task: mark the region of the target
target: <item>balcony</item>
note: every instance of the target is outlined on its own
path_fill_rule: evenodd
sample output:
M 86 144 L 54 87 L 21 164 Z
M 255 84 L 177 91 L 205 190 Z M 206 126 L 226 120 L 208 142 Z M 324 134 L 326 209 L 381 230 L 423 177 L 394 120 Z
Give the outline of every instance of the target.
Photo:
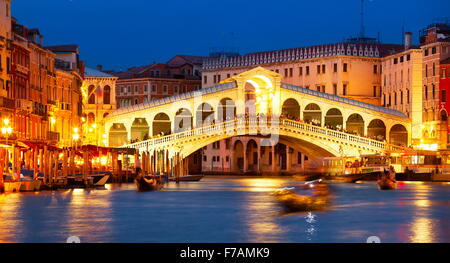
M 15 107 L 15 101 L 12 99 L 11 99 L 4 97 L 0 97 L 0 107 L 11 109 L 14 109 Z
M 58 132 L 54 132 L 48 131 L 47 134 L 47 140 L 52 141 L 58 142 L 60 139 L 60 134 Z

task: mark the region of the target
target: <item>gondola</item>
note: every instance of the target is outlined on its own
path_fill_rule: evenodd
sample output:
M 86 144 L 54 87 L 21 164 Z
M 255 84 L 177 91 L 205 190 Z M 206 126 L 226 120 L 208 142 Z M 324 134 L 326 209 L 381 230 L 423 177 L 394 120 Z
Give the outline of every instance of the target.
M 142 175 L 135 177 L 135 183 L 139 192 L 150 191 L 157 191 L 161 189 L 162 189 L 162 184 L 158 182 L 158 181 L 155 177 L 149 176 L 140 176 Z
M 326 209 L 329 205 L 331 199 L 329 194 L 328 187 L 324 184 L 316 185 L 311 184 L 306 188 L 314 187 L 319 187 L 319 189 L 316 189 L 314 195 L 301 195 L 294 191 L 295 187 L 289 188 L 285 188 L 277 190 L 273 194 L 278 202 L 283 205 L 285 211 L 289 213 L 292 212 L 298 212 L 313 211 L 322 210 Z M 300 189 L 306 189 L 301 186 Z
M 389 179 L 381 179 L 377 181 L 378 186 L 379 190 L 393 190 L 397 189 L 397 182 Z

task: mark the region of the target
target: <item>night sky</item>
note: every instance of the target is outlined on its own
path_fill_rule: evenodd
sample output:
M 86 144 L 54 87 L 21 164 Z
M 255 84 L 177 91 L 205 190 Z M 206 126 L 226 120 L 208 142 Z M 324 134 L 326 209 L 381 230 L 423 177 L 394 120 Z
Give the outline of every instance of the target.
M 246 0 L 157 0 L 13 0 L 12 13 L 19 23 L 31 28 L 38 27 L 44 36 L 45 45 L 78 44 L 81 50 L 81 57 L 91 68 L 100 63 L 107 69 L 122 70 L 132 66 L 149 64 L 154 61 L 165 62 L 176 54 L 201 55 L 208 55 L 212 47 L 236 47 L 241 54 L 251 52 L 340 42 L 345 38 L 358 35 L 360 30 L 360 0 L 317 0 L 313 1 L 291 0 Z M 365 14 L 366 35 L 376 37 L 379 32 L 384 43 L 402 43 L 402 25 L 406 31 L 412 31 L 415 43 L 418 43 L 418 31 L 439 18 L 450 17 L 450 0 L 365 0 Z

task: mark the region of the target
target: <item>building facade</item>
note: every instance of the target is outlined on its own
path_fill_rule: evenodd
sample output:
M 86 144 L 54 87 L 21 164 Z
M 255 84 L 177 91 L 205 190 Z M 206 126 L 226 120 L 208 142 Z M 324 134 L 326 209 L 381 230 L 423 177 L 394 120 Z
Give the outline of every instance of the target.
M 189 92 L 201 89 L 201 69 L 204 57 L 177 55 L 164 64 L 159 64 L 155 63 L 150 65 L 131 68 L 124 72 L 111 72 L 120 79 L 117 82 L 117 88 L 116 92 L 118 108 L 145 103 L 151 100 L 177 95 L 181 93 Z
M 101 145 L 106 147 L 107 143 L 106 133 L 104 129 L 104 120 L 110 113 L 116 109 L 116 82 L 118 77 L 90 68 L 85 67 L 84 79 L 82 87 L 83 101 L 83 116 L 81 129 L 83 144 Z
M 202 86 L 203 88 L 218 84 L 223 80 L 259 65 L 283 75 L 283 82 L 327 93 L 346 97 L 374 104 L 380 105 L 381 89 L 381 57 L 401 50 L 401 46 L 375 43 L 337 43 L 339 44 L 323 45 L 304 48 L 298 48 L 275 51 L 252 53 L 241 56 L 222 56 L 205 60 L 202 73 L 203 77 Z
M 421 31 L 420 40 L 423 57 L 422 77 L 423 79 L 423 118 L 423 143 L 427 148 L 436 149 L 443 149 L 447 148 L 447 121 L 441 118 L 441 112 L 442 106 L 439 100 L 439 96 L 440 76 L 439 72 L 440 68 L 440 62 L 450 58 L 450 24 L 446 23 L 430 24 L 427 28 Z
M 423 101 L 422 84 L 422 60 L 423 62 L 422 50 L 418 47 L 411 47 L 412 33 L 405 33 L 405 46 L 403 51 L 384 57 L 383 56 L 382 63 L 383 70 L 382 77 L 382 95 L 381 100 L 382 106 L 400 111 L 406 114 L 412 121 L 412 143 L 416 145 L 421 144 L 422 134 Z
M 14 102 L 8 94 L 11 88 L 11 80 L 10 76 L 11 70 L 11 43 L 12 39 L 11 22 L 11 0 L 0 0 L 0 119 L 7 119 L 9 120 L 13 118 L 14 110 L 15 107 Z M 2 134 L 2 139 L 6 136 Z
M 269 174 L 273 175 L 278 174 L 289 174 L 302 173 L 311 169 L 313 164 L 309 161 L 307 156 L 285 144 L 281 143 L 271 146 L 264 146 L 264 139 L 245 136 L 237 136 L 229 139 L 218 141 L 203 148 L 202 169 L 203 173 L 220 174 Z

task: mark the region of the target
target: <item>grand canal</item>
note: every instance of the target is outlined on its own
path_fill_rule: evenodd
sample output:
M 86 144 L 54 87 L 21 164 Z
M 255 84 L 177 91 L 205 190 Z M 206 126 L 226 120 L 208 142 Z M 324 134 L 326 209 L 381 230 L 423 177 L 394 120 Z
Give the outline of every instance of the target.
M 242 178 L 208 177 L 199 182 L 183 183 L 179 185 L 169 184 L 163 191 L 142 193 L 136 192 L 134 184 L 110 185 L 104 190 L 71 190 L 51 192 L 0 194 L 0 242 L 65 242 L 69 236 L 78 236 L 82 242 L 365 242 L 369 236 L 378 236 L 382 242 L 450 242 L 450 184 L 428 183 L 400 183 L 397 191 L 379 191 L 373 182 L 354 184 L 331 184 L 333 196 L 333 205 L 326 211 L 307 213 L 283 214 L 281 208 L 270 194 L 273 189 L 295 183 L 288 178 Z

